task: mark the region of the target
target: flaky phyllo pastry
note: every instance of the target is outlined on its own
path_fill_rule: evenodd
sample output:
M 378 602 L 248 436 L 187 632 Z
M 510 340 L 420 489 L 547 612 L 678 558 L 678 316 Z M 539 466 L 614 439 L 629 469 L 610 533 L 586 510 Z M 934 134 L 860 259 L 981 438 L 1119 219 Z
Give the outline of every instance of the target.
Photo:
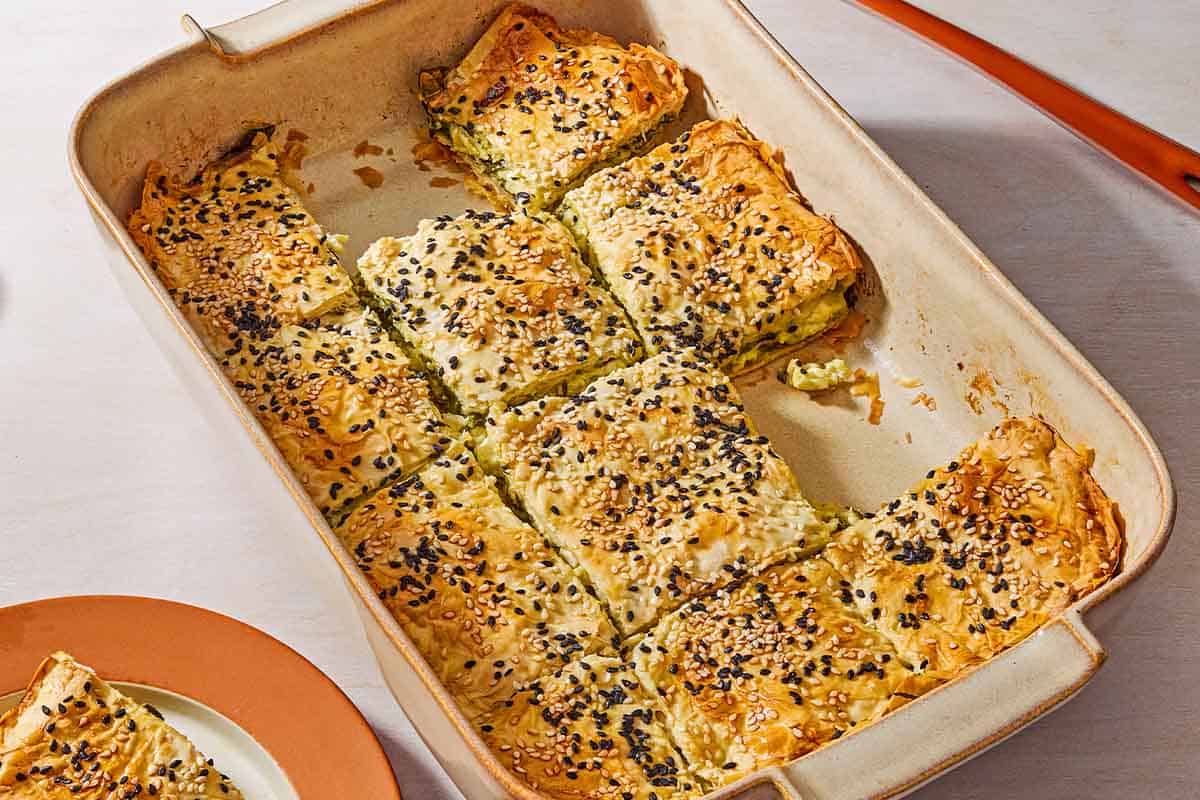
M 375 302 L 387 311 L 400 335 L 442 381 L 457 407 L 465 414 L 484 414 L 492 404 L 509 405 L 549 393 L 561 394 L 580 390 L 599 374 L 637 360 L 642 348 L 623 311 L 597 283 L 579 257 L 570 234 L 554 217 L 539 221 L 524 215 L 469 211 L 460 217 L 422 221 L 411 237 L 378 239 L 358 261 L 358 269 Z
M 616 631 L 582 579 L 571 571 L 537 531 L 519 519 L 502 501 L 491 479 L 465 448 L 436 459 L 414 475 L 379 491 L 346 517 L 335 529 L 382 599 L 468 714 L 474 716 L 510 696 L 515 687 L 586 655 L 615 650 Z
M 184 735 L 172 728 L 152 706 L 139 704 L 110 685 L 65 653 L 57 652 L 42 662 L 20 703 L 0 719 L 0 798 L 31 800 L 126 800 L 154 797 L 164 800 L 241 800 L 243 794 Z
M 616 657 L 587 656 L 528 683 L 504 703 L 478 721 L 479 731 L 504 764 L 534 789 L 564 800 L 591 800 L 595 798 L 629 798 L 639 800 L 698 797 L 704 788 L 674 746 L 662 717 L 658 699 L 638 679 L 631 664 Z
M 213 354 L 237 361 L 251 343 L 267 340 L 283 325 L 305 323 L 330 312 L 360 305 L 348 275 L 342 268 L 333 242 L 305 209 L 298 193 L 285 182 L 280 166 L 280 148 L 264 133 L 257 133 L 243 149 L 205 168 L 193 181 L 168 173 L 164 165 L 154 161 L 148 166 L 141 203 L 128 222 L 129 231 L 179 307 Z
M 451 69 L 430 70 L 421 75 L 422 97 L 434 135 L 449 145 L 505 203 L 532 211 L 552 208 L 566 191 L 599 167 L 619 161 L 642 148 L 664 121 L 679 113 L 687 94 L 680 66 L 654 49 L 637 43 L 624 47 L 608 36 L 590 31 L 562 29 L 549 15 L 516 3 L 502 12 L 459 65 Z
M 489 417 L 480 457 L 503 474 L 513 499 L 569 561 L 583 569 L 623 635 L 637 633 L 683 602 L 736 580 L 788 554 L 809 552 L 825 542 L 832 528 L 803 497 L 788 466 L 764 438 L 753 430 L 730 379 L 693 355 L 664 353 L 601 378 L 575 397 L 538 400 Z
M 892 644 L 861 617 L 836 572 L 819 557 L 773 567 L 736 587 L 689 603 L 664 619 L 635 648 L 638 672 L 663 700 L 673 736 L 697 774 L 716 786 L 766 765 L 787 762 L 876 719 L 936 686 L 936 678 L 916 673 L 902 662 Z
M 847 293 L 863 267 L 851 241 L 832 221 L 807 209 L 769 146 L 755 138 L 737 121 L 701 122 L 676 141 L 596 174 L 566 196 L 559 213 L 576 235 L 589 260 L 630 315 L 650 352 L 691 350 L 735 374 L 834 327 L 848 312 Z
M 387 477 L 408 472 L 434 455 L 447 443 L 448 426 L 431 400 L 427 382 L 359 300 L 328 236 L 302 206 L 300 196 L 283 180 L 278 148 L 263 134 L 257 134 L 247 149 L 205 169 L 193 182 L 168 176 L 160 164 L 150 164 L 141 207 L 130 218 L 130 231 L 177 304 L 322 511 L 331 512 L 380 485 Z
M 1070 447 L 1053 428 L 1036 419 L 1009 419 L 942 468 L 932 470 L 912 490 L 838 535 L 822 555 L 847 581 L 861 613 L 894 643 L 902 659 L 916 668 L 948 676 L 991 657 L 1014 644 L 1116 574 L 1124 541 L 1112 504 L 1089 473 L 1089 460 Z

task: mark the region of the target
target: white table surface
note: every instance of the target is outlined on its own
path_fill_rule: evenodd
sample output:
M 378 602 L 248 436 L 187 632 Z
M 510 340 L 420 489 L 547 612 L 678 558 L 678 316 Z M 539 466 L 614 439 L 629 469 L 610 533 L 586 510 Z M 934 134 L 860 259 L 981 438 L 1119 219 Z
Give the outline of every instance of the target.
M 76 108 L 102 82 L 183 39 L 177 19 L 185 11 L 212 25 L 257 9 L 265 0 L 1 0 L 0 23 L 8 43 L 0 52 L 0 225 L 5 243 L 0 270 L 0 605 L 60 594 L 134 592 L 202 605 L 248 621 L 296 647 L 341 685 L 369 719 L 389 752 L 406 799 L 458 797 L 385 689 L 331 560 L 315 556 L 300 513 L 266 470 L 222 447 L 117 289 L 99 253 L 95 231 L 65 166 L 66 129 Z M 1170 462 L 1181 501 L 1173 540 L 1131 609 L 1105 640 L 1113 656 L 1098 678 L 1069 706 L 918 793 L 919 798 L 1193 798 L 1200 795 L 1200 542 L 1197 538 L 1200 456 L 1200 220 L 969 69 L 871 16 L 834 0 L 753 0 L 749 6 L 791 51 L 1128 398 L 1156 435 Z M 1200 4 L 1192 0 L 1057 0 L 926 0 L 925 6 L 1054 72 L 1142 121 L 1200 150 Z

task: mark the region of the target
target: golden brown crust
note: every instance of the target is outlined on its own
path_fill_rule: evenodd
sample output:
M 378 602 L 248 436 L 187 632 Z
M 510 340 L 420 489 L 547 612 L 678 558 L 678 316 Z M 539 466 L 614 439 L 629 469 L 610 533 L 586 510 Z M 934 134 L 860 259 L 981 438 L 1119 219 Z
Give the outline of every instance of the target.
M 326 235 L 281 176 L 278 149 L 264 134 L 257 134 L 244 156 L 212 164 L 192 183 L 167 174 L 159 162 L 149 164 L 140 207 L 133 212 L 128 225 L 130 233 L 173 298 L 215 357 L 221 357 L 241 351 L 250 342 L 268 340 L 283 325 L 304 323 L 330 311 L 359 306 L 350 279 L 327 242 Z
M 428 385 L 362 306 L 325 235 L 281 176 L 278 148 L 263 134 L 256 134 L 248 151 L 210 166 L 189 184 L 167 175 L 157 162 L 149 166 L 141 207 L 132 214 L 128 228 L 175 301 L 262 424 L 321 511 L 328 514 L 351 499 L 380 485 L 388 476 L 413 469 L 444 446 L 449 428 L 432 402 Z
M 774 567 L 734 588 L 689 603 L 661 621 L 635 649 L 638 674 L 663 697 L 670 729 L 693 771 L 714 785 L 730 782 L 764 766 L 786 763 L 875 720 L 938 684 L 935 679 L 915 673 L 903 664 L 886 638 L 870 629 L 859 614 L 847 588 L 830 566 L 818 558 Z
M 593 176 L 566 196 L 560 213 L 588 247 L 597 268 L 631 316 L 650 352 L 695 348 L 701 355 L 735 372 L 761 361 L 764 353 L 804 341 L 836 323 L 847 311 L 842 295 L 862 268 L 855 248 L 831 220 L 814 214 L 805 207 L 769 148 L 734 120 L 701 122 L 677 140 Z
M 518 686 L 578 659 L 606 651 L 615 654 L 615 631 L 596 599 L 534 530 L 520 520 L 504 505 L 492 483 L 469 452 L 459 449 L 436 459 L 414 475 L 376 493 L 335 529 L 378 594 L 470 718 L 508 698 Z
M 181 734 L 173 729 L 150 706 L 143 706 L 117 691 L 67 654 L 54 653 L 41 663 L 20 703 L 0 719 L 0 798 L 51 800 L 101 800 L 154 796 L 176 800 L 241 800 L 243 794 Z
M 256 415 L 322 513 L 328 514 L 380 485 L 390 476 L 408 473 L 447 447 L 454 432 L 431 401 L 429 385 L 368 312 L 355 312 L 341 318 L 327 317 L 324 322 L 284 326 L 270 341 L 249 343 L 244 351 L 221 362 L 242 398 Z
M 1110 578 L 1118 571 L 1124 541 L 1110 502 L 1088 472 L 1089 463 L 1046 424 L 1033 418 L 1008 419 L 944 468 L 934 470 L 910 492 L 837 536 L 822 555 L 854 586 L 860 609 L 893 641 L 903 658 L 916 666 L 948 677 L 1011 646 Z
M 594 656 L 540 678 L 514 694 L 512 698 L 478 723 L 481 734 L 504 765 L 533 789 L 563 800 L 680 800 L 702 795 L 701 787 L 671 744 L 661 721 L 661 705 L 640 684 L 631 665 L 618 659 Z
M 562 30 L 552 17 L 518 3 L 505 8 L 458 67 L 444 73 L 430 72 L 422 75 L 423 99 L 435 133 L 475 167 L 513 196 L 517 206 L 535 210 L 552 207 L 573 183 L 640 140 L 681 108 L 687 93 L 680 66 L 651 47 L 634 44 L 624 48 L 612 38 L 587 30 Z
M 493 403 L 510 404 L 549 392 L 581 387 L 606 369 L 634 361 L 641 353 L 640 343 L 617 304 L 592 281 L 591 271 L 580 261 L 571 236 L 557 220 L 538 221 L 522 214 L 508 215 L 470 211 L 460 217 L 424 220 L 413 235 L 403 239 L 383 238 L 372 244 L 357 264 L 364 284 L 388 311 L 400 333 L 423 359 L 434 367 L 465 413 L 483 414 Z
M 764 437 L 754 435 L 731 380 L 692 355 L 665 353 L 599 379 L 576 397 L 539 400 L 489 417 L 480 455 L 490 466 L 503 471 L 509 489 L 539 529 L 572 561 L 584 569 L 624 635 L 635 633 L 680 604 L 760 568 L 790 552 L 815 548 L 827 538 L 829 526 L 800 494 L 790 470 Z

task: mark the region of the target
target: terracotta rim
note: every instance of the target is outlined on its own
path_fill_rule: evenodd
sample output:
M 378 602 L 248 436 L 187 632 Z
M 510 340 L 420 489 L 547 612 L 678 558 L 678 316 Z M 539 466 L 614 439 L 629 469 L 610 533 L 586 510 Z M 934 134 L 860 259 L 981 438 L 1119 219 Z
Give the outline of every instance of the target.
M 148 685 L 188 697 L 219 712 L 247 732 L 274 758 L 303 800 L 400 800 L 401 796 L 387 756 L 371 728 L 352 702 L 323 672 L 290 647 L 256 628 L 215 612 L 167 600 L 126 596 L 93 595 L 55 598 L 0 608 L 0 695 L 24 690 L 42 659 L 54 650 L 66 650 L 107 679 Z

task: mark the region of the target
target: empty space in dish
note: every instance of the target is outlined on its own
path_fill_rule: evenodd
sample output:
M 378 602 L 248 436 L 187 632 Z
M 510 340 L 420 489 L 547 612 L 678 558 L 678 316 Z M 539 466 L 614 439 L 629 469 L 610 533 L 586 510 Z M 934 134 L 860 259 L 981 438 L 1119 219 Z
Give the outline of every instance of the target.
M 686 68 L 690 96 L 682 118 L 661 134 L 660 142 L 703 117 L 739 116 L 754 134 L 779 149 L 799 191 L 818 213 L 831 214 L 870 260 L 857 305 L 868 320 L 861 335 L 838 353 L 853 366 L 878 375 L 884 409 L 878 425 L 867 422 L 867 401 L 840 391 L 814 397 L 785 387 L 774 378 L 780 361 L 737 379 L 749 414 L 793 469 L 808 498 L 872 509 L 913 484 L 930 466 L 944 462 L 1007 415 L 1040 414 L 1075 445 L 1095 448 L 1094 475 L 1120 508 L 1128 533 L 1125 573 L 1096 594 L 1102 598 L 1126 583 L 1157 554 L 1169 525 L 1170 487 L 1156 450 L 1126 405 L 808 77 L 756 31 L 743 8 L 726 0 L 617 0 L 607 3 L 551 0 L 535 4 L 567 26 L 581 26 L 661 48 Z M 347 266 L 378 236 L 408 236 L 421 219 L 488 205 L 465 189 L 464 176 L 432 156 L 416 91 L 419 69 L 456 63 L 502 6 L 501 2 L 410 0 L 368 6 L 285 42 L 251 53 L 236 53 L 234 45 L 254 27 L 237 23 L 220 31 L 228 54 L 219 57 L 203 39 L 167 55 L 101 94 L 83 114 L 75 143 L 79 171 L 94 192 L 103 218 L 129 256 L 145 267 L 119 226 L 136 204 L 147 161 L 161 160 L 175 173 L 192 174 L 240 138 L 247 127 L 268 123 L 305 150 L 297 182 L 312 189 L 305 202 L 327 231 L 348 234 Z M 454 743 L 433 740 L 447 730 L 433 701 L 398 690 L 397 660 L 382 657 L 389 682 L 431 746 L 461 786 L 463 751 L 447 765 Z M 170 327 L 180 319 L 152 276 L 146 282 L 162 307 L 143 313 L 184 372 L 194 376 L 208 357 L 185 347 Z M 349 560 L 341 559 L 348 578 L 388 636 L 396 639 Z M 137 301 L 150 299 L 123 258 L 116 270 Z M 218 398 L 217 383 L 193 382 L 203 406 Z M 801 354 L 815 358 L 834 354 L 829 344 L 816 343 Z M 870 730 L 831 747 L 849 753 Z M 337 542 L 311 509 L 316 529 L 332 547 Z M 977 742 L 946 744 L 961 754 L 978 751 Z M 890 765 L 880 763 L 867 772 L 886 773 Z
M 112 686 L 139 703 L 151 705 L 161 713 L 166 722 L 192 741 L 198 749 L 213 761 L 244 793 L 246 797 L 258 800 L 298 800 L 299 796 L 271 755 L 244 730 L 216 710 L 189 698 L 166 690 L 140 684 L 110 681 Z M 24 695 L 23 691 L 0 697 L 0 715 L 15 707 Z

